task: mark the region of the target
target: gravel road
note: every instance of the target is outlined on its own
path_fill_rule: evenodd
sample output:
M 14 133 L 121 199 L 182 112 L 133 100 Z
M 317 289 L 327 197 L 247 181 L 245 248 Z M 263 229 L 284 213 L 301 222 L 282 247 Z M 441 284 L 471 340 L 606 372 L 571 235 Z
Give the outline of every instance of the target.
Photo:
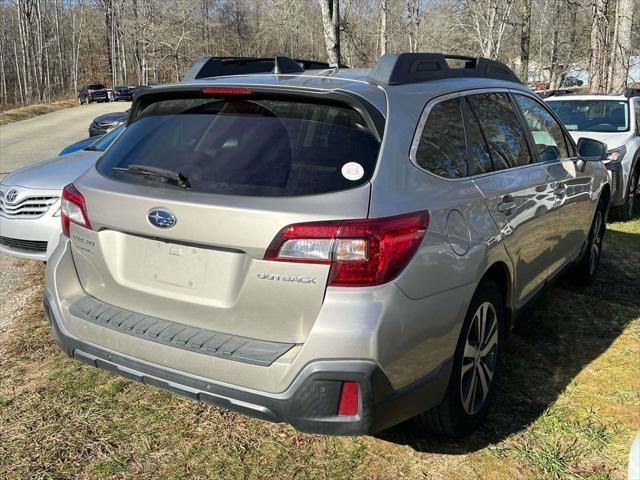
M 129 109 L 130 103 L 114 103 L 92 104 L 64 109 L 27 120 L 11 123 L 0 127 L 0 179 L 8 172 L 33 162 L 55 156 L 63 147 L 87 137 L 88 126 L 95 116 L 105 113 Z M 42 263 L 38 262 L 19 260 L 0 254 L 0 339 L 23 305 L 26 298 L 31 298 L 35 289 L 42 290 Z
M 88 127 L 93 118 L 104 113 L 123 111 L 128 110 L 130 102 L 119 102 L 117 103 L 97 103 L 64 109 L 29 119 L 0 126 L 0 176 L 27 164 L 54 156 L 64 147 L 88 136 Z

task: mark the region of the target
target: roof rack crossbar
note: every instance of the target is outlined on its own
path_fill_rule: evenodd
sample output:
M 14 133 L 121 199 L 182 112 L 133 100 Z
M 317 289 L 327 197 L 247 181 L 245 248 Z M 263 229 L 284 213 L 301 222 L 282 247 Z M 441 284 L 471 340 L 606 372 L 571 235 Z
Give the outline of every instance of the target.
M 457 55 L 446 55 L 439 53 L 402 53 L 398 54 L 386 54 L 382 56 L 370 73 L 369 80 L 373 83 L 380 85 L 399 85 L 451 78 L 479 77 L 503 80 L 521 83 L 519 79 L 511 69 L 501 62 L 480 57 L 473 57 Z M 452 67 L 447 60 L 455 61 L 461 61 L 461 66 Z

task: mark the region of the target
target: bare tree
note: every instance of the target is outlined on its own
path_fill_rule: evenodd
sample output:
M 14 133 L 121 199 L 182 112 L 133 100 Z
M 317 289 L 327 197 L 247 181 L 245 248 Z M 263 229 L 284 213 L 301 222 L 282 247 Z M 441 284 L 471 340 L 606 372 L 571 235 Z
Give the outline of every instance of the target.
M 632 0 L 617 0 L 616 4 L 614 30 L 611 45 L 611 52 L 608 75 L 608 90 L 615 92 L 622 92 L 626 86 L 629 72 L 630 61 L 631 41 L 633 21 L 633 13 L 634 9 Z
M 412 52 L 416 52 L 418 49 L 418 36 L 420 21 L 420 4 L 419 0 L 407 0 L 408 29 L 409 51 Z
M 462 20 L 462 26 L 474 36 L 477 46 L 482 56 L 491 59 L 498 59 L 501 53 L 504 39 L 508 28 L 511 24 L 511 15 L 514 4 L 514 0 L 469 0 L 467 5 L 469 17 Z
M 593 18 L 591 30 L 590 43 L 591 51 L 589 64 L 590 84 L 590 89 L 595 93 L 605 92 L 607 85 L 607 64 L 608 58 L 607 54 L 609 29 L 607 16 L 608 0 L 594 0 L 593 7 Z
M 348 64 L 357 67 L 372 66 L 380 55 L 392 51 L 439 51 L 499 59 L 515 67 L 524 81 L 535 71 L 535 78 L 560 84 L 567 72 L 581 70 L 588 74 L 595 91 L 622 90 L 629 74 L 639 76 L 628 66 L 640 64 L 640 32 L 638 17 L 640 0 L 252 0 L 0 0 L 0 104 L 4 110 L 12 106 L 75 96 L 80 83 L 118 84 L 167 82 L 179 79 L 195 59 L 203 55 L 237 55 L 270 56 L 279 54 Z
M 522 5 L 522 19 L 520 41 L 520 69 L 519 76 L 523 83 L 527 83 L 529 74 L 530 43 L 531 41 L 531 18 L 532 0 L 523 0 Z
M 380 41 L 380 46 L 379 50 L 381 56 L 387 53 L 388 45 L 388 0 L 380 0 L 380 26 L 379 35 Z
M 330 64 L 339 65 L 341 61 L 340 38 L 340 15 L 339 0 L 320 0 L 321 9 L 322 15 L 323 31 L 328 60 Z

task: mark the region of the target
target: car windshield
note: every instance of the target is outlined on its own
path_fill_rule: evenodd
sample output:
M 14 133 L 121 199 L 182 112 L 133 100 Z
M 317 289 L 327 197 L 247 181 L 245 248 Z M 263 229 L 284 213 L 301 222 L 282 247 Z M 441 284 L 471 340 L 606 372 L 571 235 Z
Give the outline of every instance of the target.
M 103 89 L 106 87 L 102 84 L 93 84 L 88 86 L 88 89 L 94 90 L 98 90 Z
M 162 100 L 152 104 L 130 125 L 116 144 L 105 155 L 97 168 L 102 174 L 129 182 L 158 185 L 157 179 L 131 174 L 122 170 L 130 165 L 147 166 L 179 172 L 187 178 L 193 191 L 234 195 L 263 196 L 292 196 L 314 194 L 349 189 L 368 182 L 375 167 L 379 144 L 358 112 L 341 104 L 265 99 L 199 99 Z
M 125 129 L 125 125 L 120 125 L 106 134 L 102 136 L 95 142 L 86 148 L 86 150 L 101 151 L 105 151 L 111 144 L 120 134 Z
M 555 112 L 568 130 L 575 131 L 600 132 L 620 132 L 629 130 L 629 113 L 628 102 L 623 100 L 555 100 L 547 103 Z

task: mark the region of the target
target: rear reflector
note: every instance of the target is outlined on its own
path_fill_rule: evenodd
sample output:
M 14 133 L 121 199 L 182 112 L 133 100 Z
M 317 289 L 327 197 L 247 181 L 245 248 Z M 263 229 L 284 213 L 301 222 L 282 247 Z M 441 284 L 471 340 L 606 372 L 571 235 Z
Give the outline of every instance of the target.
M 91 229 L 91 226 L 88 217 L 85 200 L 81 193 L 76 188 L 72 183 L 63 188 L 61 204 L 61 219 L 62 231 L 65 236 L 69 237 L 70 227 L 70 223 L 74 223 L 83 227 Z
M 353 416 L 358 414 L 359 410 L 359 383 L 352 381 L 345 381 L 342 385 L 338 409 L 338 415 L 343 416 Z
M 253 91 L 249 88 L 235 87 L 205 87 L 201 89 L 202 93 L 210 95 L 253 95 Z
M 281 230 L 271 243 L 265 254 L 265 260 L 332 265 L 329 276 L 329 286 L 370 286 L 383 284 L 395 278 L 404 268 L 413 256 L 423 239 L 429 223 L 429 214 L 426 210 L 404 215 L 374 219 L 350 220 L 308 223 L 290 225 Z

